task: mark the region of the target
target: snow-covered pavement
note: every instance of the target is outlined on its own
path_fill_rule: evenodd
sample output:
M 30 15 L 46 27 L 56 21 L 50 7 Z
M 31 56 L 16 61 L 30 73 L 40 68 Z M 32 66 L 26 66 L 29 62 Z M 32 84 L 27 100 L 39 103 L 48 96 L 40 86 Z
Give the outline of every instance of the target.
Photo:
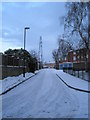
M 0 89 L 0 94 L 1 94 L 14 86 L 28 78 L 34 75 L 33 73 L 26 73 L 25 75 L 25 79 L 23 76 L 23 74 L 22 74 L 18 76 L 14 76 L 5 78 L 2 80 L 0 80 L 0 85 L 2 85 L 2 89 Z
M 56 73 L 57 71 L 53 69 L 43 69 L 34 77 L 18 86 L 10 91 L 4 95 L 0 96 L 1 98 L 2 96 L 2 112 L 3 118 L 88 118 L 88 93 L 81 92 L 73 90 L 64 85 L 59 79 L 56 75 Z
M 65 82 L 69 85 L 75 88 L 78 88 L 82 90 L 90 91 L 88 86 L 90 86 L 90 82 L 84 80 L 71 75 L 60 70 L 57 70 L 56 73 L 59 77 L 60 75 L 60 79 L 61 77 L 64 81 Z

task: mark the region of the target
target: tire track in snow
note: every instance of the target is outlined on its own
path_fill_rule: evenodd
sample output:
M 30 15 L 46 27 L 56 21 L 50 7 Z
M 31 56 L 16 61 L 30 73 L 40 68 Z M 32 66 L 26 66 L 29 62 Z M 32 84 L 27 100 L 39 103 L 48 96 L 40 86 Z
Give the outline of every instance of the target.
M 71 98 L 70 100 L 67 96 L 69 95 L 71 97 L 70 95 L 65 92 L 62 82 L 61 84 L 62 84 L 60 87 L 60 83 L 56 78 L 56 77 L 55 73 L 50 75 L 47 73 L 48 74 L 44 73 L 48 76 L 45 78 L 43 80 L 42 89 L 41 87 L 42 94 L 40 93 L 39 92 L 38 97 L 36 101 L 37 101 L 34 107 L 35 109 L 33 111 L 35 110 L 36 112 L 37 117 L 53 117 L 57 118 L 58 117 L 62 117 L 66 115 L 62 115 L 60 112 L 61 110 L 61 113 L 63 108 L 64 112 L 66 108 L 66 112 L 67 116 L 65 117 L 68 117 L 73 116 L 76 112 L 72 110 L 78 108 L 75 106 L 79 106 L 75 103 L 75 100 Z M 49 84 L 48 87 L 45 91 L 43 88 L 44 87 L 45 89 L 45 81 Z M 46 81 L 48 81 L 47 77 L 50 77 L 49 78 L 49 83 Z M 64 105 L 66 106 L 62 106 L 62 104 Z M 69 102 L 66 101 L 69 100 Z M 64 91 L 64 95 L 63 93 Z M 67 106 L 68 104 L 68 108 Z M 46 85 L 47 87 L 47 84 Z

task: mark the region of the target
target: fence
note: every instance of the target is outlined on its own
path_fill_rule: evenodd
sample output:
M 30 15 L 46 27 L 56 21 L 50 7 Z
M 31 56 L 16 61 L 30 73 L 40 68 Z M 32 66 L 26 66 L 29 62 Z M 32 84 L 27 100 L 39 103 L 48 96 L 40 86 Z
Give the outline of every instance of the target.
M 21 59 L 17 59 L 17 58 L 5 55 L 2 55 L 2 65 L 7 66 L 23 66 L 24 65 L 24 61 Z
M 90 81 L 90 62 L 84 63 L 86 62 L 81 62 L 83 63 L 72 63 L 72 67 L 68 67 L 68 64 L 67 67 L 63 67 L 63 71 L 70 74 L 82 79 L 89 81 Z
M 2 60 L 1 61 L 3 62 L 0 62 L 0 68 L 2 71 L 2 75 L 0 79 L 3 79 L 9 76 L 15 76 L 19 75 L 23 73 L 24 65 L 24 60 L 22 59 L 18 59 L 14 57 L 10 56 L 4 55 L 1 53 L 0 52 L 0 57 Z M 28 64 L 29 63 L 25 62 L 25 69 L 26 67 L 25 72 L 29 71 Z

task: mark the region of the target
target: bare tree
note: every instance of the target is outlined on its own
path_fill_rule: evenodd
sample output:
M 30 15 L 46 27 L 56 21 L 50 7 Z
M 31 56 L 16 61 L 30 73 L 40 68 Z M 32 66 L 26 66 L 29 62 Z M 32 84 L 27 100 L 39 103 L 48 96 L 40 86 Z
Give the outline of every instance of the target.
M 35 50 L 31 50 L 30 53 L 32 57 L 38 59 L 38 55 L 36 51 Z
M 59 69 L 59 61 L 58 50 L 56 48 L 55 51 L 54 49 L 52 53 L 53 57 L 53 58 L 55 62 L 55 68 L 58 69 Z
M 72 50 L 73 50 L 73 44 L 69 41 L 67 41 L 61 38 L 59 38 L 58 41 L 58 50 L 59 56 L 59 60 L 63 60 L 63 58 L 67 56 L 69 51 Z
M 29 67 L 34 71 L 38 69 L 38 55 L 36 51 L 34 50 L 32 50 L 29 52 L 32 58 L 30 62 L 29 63 Z
M 73 35 L 78 34 L 80 39 L 79 48 L 84 47 L 82 48 L 86 48 L 85 65 L 85 69 L 87 69 L 87 63 L 88 61 L 87 57 L 88 51 L 90 48 L 90 27 L 89 29 L 90 25 L 89 19 L 90 17 L 90 2 L 73 2 L 69 3 L 66 3 L 67 14 L 66 15 L 64 18 L 64 26 L 66 31 L 69 30 L 70 35 Z M 88 74 L 90 72 L 89 70 Z
M 66 3 L 67 14 L 64 18 L 64 24 L 65 30 L 68 29 L 66 30 L 70 30 L 70 32 L 72 35 L 76 33 L 74 32 L 78 33 L 83 43 L 88 50 L 89 48 L 89 43 L 88 36 L 89 38 L 88 34 L 89 36 L 88 25 L 88 6 L 86 2 L 72 2 L 70 3 Z

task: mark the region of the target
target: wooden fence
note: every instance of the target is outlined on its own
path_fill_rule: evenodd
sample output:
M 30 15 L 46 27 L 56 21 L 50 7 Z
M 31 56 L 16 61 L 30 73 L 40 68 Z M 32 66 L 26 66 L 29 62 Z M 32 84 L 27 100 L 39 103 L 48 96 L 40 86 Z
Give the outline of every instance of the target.
M 1 74 L 2 72 L 0 79 L 3 79 L 9 76 L 15 76 L 19 75 L 23 73 L 24 65 L 24 60 L 15 58 L 15 57 L 8 56 L 6 55 L 0 54 L 0 60 L 1 58 L 0 66 Z M 25 62 L 25 72 L 29 72 L 28 64 L 29 63 Z

